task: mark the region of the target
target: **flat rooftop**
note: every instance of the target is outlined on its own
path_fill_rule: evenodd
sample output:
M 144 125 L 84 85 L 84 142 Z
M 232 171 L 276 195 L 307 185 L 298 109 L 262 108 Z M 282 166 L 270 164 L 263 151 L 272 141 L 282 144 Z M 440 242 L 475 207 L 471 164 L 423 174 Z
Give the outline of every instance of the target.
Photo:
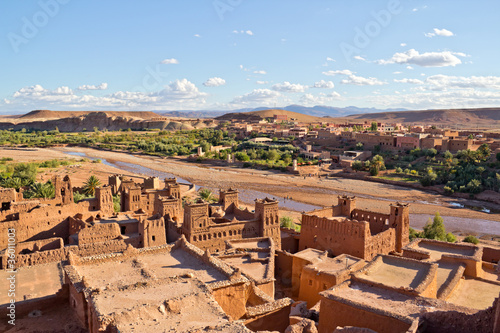
M 431 268 L 430 264 L 417 262 L 412 260 L 406 260 L 389 256 L 382 256 L 375 259 L 366 271 L 358 273 L 359 276 L 367 280 L 393 287 L 405 287 L 416 288 L 423 280 Z
M 466 278 L 461 280 L 459 284 L 447 300 L 449 302 L 458 305 L 482 310 L 492 306 L 493 302 L 498 296 L 500 292 L 500 285 L 480 280 Z
M 148 282 L 152 277 L 159 279 L 173 277 L 191 273 L 204 283 L 209 283 L 227 280 L 226 276 L 213 267 L 194 257 L 182 249 L 175 249 L 170 252 L 167 252 L 141 255 L 135 258 L 128 258 L 124 260 L 74 266 L 80 275 L 85 277 L 90 286 L 94 288 L 103 288 L 113 286 L 124 286 L 136 283 Z
M 245 240 L 239 241 L 241 240 L 235 241 L 229 241 L 230 244 L 235 247 L 240 248 L 268 248 L 272 247 L 268 239 L 262 239 L 260 240 Z
M 449 244 L 443 245 L 439 243 L 420 241 L 415 248 L 416 249 L 422 250 L 430 252 L 430 261 L 436 261 L 440 260 L 443 254 L 448 254 L 469 256 L 473 256 L 475 252 L 474 248 L 466 246 L 463 247 L 459 245 L 455 244 Z
M 62 286 L 64 279 L 64 273 L 60 263 L 54 262 L 55 263 L 50 263 L 19 268 L 16 274 L 16 302 L 23 301 L 25 297 L 28 299 L 38 298 L 50 295 L 54 295 Z M 12 273 L 6 270 L 0 270 L 0 305 L 10 302 L 10 297 L 8 297 L 9 283 L 7 279 Z
M 315 270 L 327 273 L 333 274 L 340 271 L 347 269 L 353 265 L 359 262 L 364 260 L 351 256 L 342 254 L 334 258 L 328 257 L 309 265 L 306 267 L 310 268 L 314 267 Z
M 259 281 L 266 278 L 267 273 L 269 265 L 269 260 L 265 261 L 253 261 L 251 255 L 257 256 L 260 259 L 269 259 L 269 253 L 257 252 L 258 253 L 246 254 L 242 256 L 238 255 L 219 258 L 231 266 L 239 268 L 242 272 L 246 274 L 254 280 Z
M 325 251 L 318 250 L 313 248 L 308 248 L 294 254 L 294 256 L 311 262 L 314 263 L 321 261 L 326 257 L 325 252 Z
M 347 300 L 351 302 L 383 310 L 395 314 L 407 317 L 418 317 L 422 312 L 445 311 L 449 310 L 454 311 L 459 311 L 467 313 L 475 313 L 476 311 L 460 307 L 446 302 L 442 300 L 410 296 L 386 289 L 375 287 L 359 282 L 344 283 L 321 293 L 324 296 L 332 295 L 332 296 Z

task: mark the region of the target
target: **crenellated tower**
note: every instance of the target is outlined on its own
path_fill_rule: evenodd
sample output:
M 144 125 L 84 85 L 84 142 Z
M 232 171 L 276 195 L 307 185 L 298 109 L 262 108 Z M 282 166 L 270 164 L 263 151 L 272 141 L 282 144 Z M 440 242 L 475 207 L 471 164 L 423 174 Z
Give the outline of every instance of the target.
M 265 199 L 255 199 L 255 217 L 259 220 L 260 226 L 260 237 L 268 237 L 272 238 L 275 245 L 277 249 L 281 249 L 281 235 L 280 226 L 278 205 L 278 201 L 274 199 L 270 199 L 266 197 Z

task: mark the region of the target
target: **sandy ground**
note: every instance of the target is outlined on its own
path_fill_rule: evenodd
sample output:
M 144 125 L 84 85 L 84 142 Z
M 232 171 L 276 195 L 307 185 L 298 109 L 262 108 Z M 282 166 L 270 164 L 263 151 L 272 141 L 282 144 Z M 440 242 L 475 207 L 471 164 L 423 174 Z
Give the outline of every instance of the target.
M 67 147 L 50 149 L 34 149 L 27 151 L 0 150 L 0 157 L 14 157 L 15 161 L 54 158 L 82 158 L 77 156 L 67 156 L 66 152 L 79 152 L 93 158 L 100 158 L 112 162 L 124 162 L 137 165 L 136 176 L 141 177 L 141 166 L 162 172 L 167 172 L 201 186 L 213 188 L 233 188 L 253 190 L 268 193 L 283 202 L 283 197 L 291 197 L 295 201 L 317 206 L 327 206 L 337 203 L 337 195 L 347 194 L 358 196 L 357 208 L 385 213 L 389 211 L 388 204 L 398 201 L 410 203 L 411 224 L 420 229 L 431 215 L 438 211 L 443 217 L 448 231 L 482 234 L 500 235 L 500 218 L 500 214 L 489 214 L 468 209 L 458 208 L 451 204 L 481 205 L 482 203 L 464 199 L 453 198 L 404 187 L 344 178 L 323 179 L 298 177 L 269 170 L 242 169 L 231 167 L 216 167 L 194 163 L 189 163 L 177 158 L 164 158 L 96 150 L 88 148 Z M 120 173 L 134 175 L 130 172 L 125 172 L 102 163 L 85 163 L 78 172 L 69 173 L 76 187 L 92 173 L 106 181 L 109 174 Z M 300 212 L 287 211 L 283 214 L 296 218 L 300 218 Z M 485 204 L 492 208 L 500 209 L 490 204 Z

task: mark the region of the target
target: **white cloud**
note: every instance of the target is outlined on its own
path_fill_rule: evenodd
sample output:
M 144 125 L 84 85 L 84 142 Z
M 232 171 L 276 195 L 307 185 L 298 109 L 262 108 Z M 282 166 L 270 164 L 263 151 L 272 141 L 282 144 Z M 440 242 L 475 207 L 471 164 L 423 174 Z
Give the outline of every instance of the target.
M 236 97 L 232 100 L 231 104 L 254 105 L 273 105 L 276 101 L 281 95 L 280 93 L 269 89 L 254 89 L 252 92 Z
M 314 83 L 313 88 L 319 88 L 330 89 L 334 88 L 334 83 L 331 81 L 320 80 L 320 81 Z
M 269 82 L 267 81 L 263 81 L 259 80 L 255 82 L 257 83 L 255 84 L 260 84 L 261 85 L 266 84 Z
M 264 70 L 257 70 L 252 72 L 255 74 L 260 74 L 264 75 L 268 73 Z
M 83 85 L 78 87 L 78 90 L 105 90 L 108 88 L 108 84 L 106 83 L 100 83 L 102 84 L 95 86 L 97 85 Z
M 418 8 L 413 8 L 412 10 L 413 12 L 417 12 L 418 10 Z
M 45 108 L 49 109 L 54 108 L 72 110 L 79 110 L 83 109 L 92 110 L 131 110 L 139 108 L 156 109 L 163 109 L 167 107 L 177 108 L 198 107 L 206 103 L 205 98 L 208 94 L 199 91 L 197 87 L 191 82 L 186 79 L 182 79 L 172 82 L 162 90 L 154 92 L 140 92 L 120 91 L 103 96 L 98 97 L 87 93 L 79 94 L 74 93 L 69 87 L 59 87 L 53 90 L 46 89 L 39 85 L 21 88 L 12 95 L 12 98 L 7 98 L 5 103 L 14 106 L 35 109 Z M 86 90 L 78 90 L 83 93 Z
M 435 36 L 449 37 L 454 36 L 453 32 L 450 31 L 446 29 L 439 29 L 435 28 L 434 27 L 433 32 L 423 34 L 427 37 L 431 38 Z
M 223 79 L 219 77 L 211 77 L 213 78 L 209 78 L 206 82 L 203 83 L 204 86 L 211 87 L 215 87 L 225 85 L 226 81 Z
M 325 94 L 321 93 L 317 95 L 315 95 L 307 93 L 301 96 L 298 102 L 300 105 L 309 106 L 322 105 L 326 105 L 334 101 L 342 99 L 341 95 L 337 92 L 333 92 L 329 94 Z
M 402 72 L 400 71 L 397 71 L 393 72 L 393 74 L 402 74 Z
M 327 56 L 326 61 L 336 62 L 335 61 L 337 60 L 332 59 L 334 58 L 328 57 Z
M 418 79 L 412 79 L 404 78 L 402 79 L 394 79 L 394 82 L 401 83 L 419 84 L 423 84 L 424 82 Z
M 170 59 L 165 59 L 161 61 L 161 64 L 179 64 L 179 61 L 177 59 L 173 58 L 168 58 Z
M 404 47 L 408 44 L 404 43 L 401 43 L 400 46 L 402 47 Z
M 442 75 L 440 74 L 427 77 L 425 82 L 431 85 L 436 88 L 446 89 L 459 88 L 481 88 L 496 89 L 500 89 L 500 77 L 496 76 L 472 76 L 468 77 L 460 76 L 454 76 Z
M 360 85 L 362 86 L 367 85 L 379 85 L 388 84 L 385 82 L 381 81 L 376 78 L 371 77 L 367 78 L 359 76 L 354 75 L 350 75 L 345 79 L 341 80 L 341 84 L 345 84 Z
M 362 61 L 366 61 L 366 59 L 358 55 L 357 55 L 353 57 L 354 59 Z
M 201 35 L 197 34 L 194 34 L 194 37 L 201 38 Z
M 286 82 L 276 84 L 272 86 L 272 90 L 283 92 L 294 92 L 292 93 L 300 92 L 304 92 L 308 87 L 305 85 L 297 84 L 293 84 L 289 82 L 285 81 Z
M 233 30 L 233 33 L 236 34 L 244 34 L 252 36 L 255 34 L 250 30 Z
M 436 67 L 455 66 L 463 62 L 456 56 L 467 56 L 463 53 L 452 52 L 448 51 L 436 52 L 426 52 L 421 54 L 417 51 L 413 49 L 407 50 L 409 51 L 395 53 L 390 59 L 386 60 L 378 60 L 377 63 L 380 64 L 412 64 L 424 67 Z
M 354 73 L 349 70 L 345 69 L 346 70 L 331 70 L 324 72 L 321 73 L 328 76 L 343 75 L 351 75 Z
M 407 69 L 411 70 L 415 69 L 411 66 L 410 65 L 406 66 Z

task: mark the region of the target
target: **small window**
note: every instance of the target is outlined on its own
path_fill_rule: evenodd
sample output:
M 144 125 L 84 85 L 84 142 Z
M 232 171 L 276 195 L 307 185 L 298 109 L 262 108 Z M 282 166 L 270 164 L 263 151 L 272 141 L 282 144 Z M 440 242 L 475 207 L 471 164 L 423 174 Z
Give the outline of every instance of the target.
M 312 280 L 309 280 L 309 286 L 312 286 L 313 282 Z
M 153 234 L 152 238 L 152 241 L 155 241 L 155 236 Z
M 120 231 L 122 235 L 126 233 L 126 226 L 121 226 L 120 229 Z

